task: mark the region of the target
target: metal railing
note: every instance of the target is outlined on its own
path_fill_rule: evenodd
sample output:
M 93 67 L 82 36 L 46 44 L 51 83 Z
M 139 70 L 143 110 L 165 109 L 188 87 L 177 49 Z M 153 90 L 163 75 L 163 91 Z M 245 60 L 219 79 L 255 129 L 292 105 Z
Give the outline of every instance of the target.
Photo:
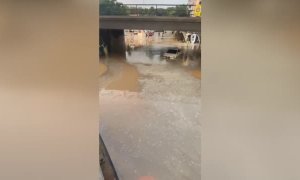
M 114 6 L 110 4 L 100 3 L 100 15 L 118 15 L 139 16 L 163 16 L 184 17 L 190 17 L 193 13 L 195 6 L 196 5 L 176 4 L 125 4 L 119 3 Z

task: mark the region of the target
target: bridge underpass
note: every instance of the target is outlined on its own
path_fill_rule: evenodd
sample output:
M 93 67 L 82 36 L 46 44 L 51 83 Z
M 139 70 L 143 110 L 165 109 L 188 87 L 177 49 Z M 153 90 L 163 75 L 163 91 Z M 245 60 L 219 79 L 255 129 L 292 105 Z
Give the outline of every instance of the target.
M 150 176 L 161 179 L 171 179 L 178 180 L 186 178 L 187 176 L 191 179 L 199 179 L 200 157 L 199 147 L 197 143 L 200 141 L 200 126 L 198 120 L 200 116 L 199 108 L 200 104 L 200 77 L 195 78 L 195 72 L 200 72 L 199 60 L 193 61 L 199 65 L 188 67 L 180 63 L 172 62 L 167 62 L 158 57 L 160 53 L 156 53 L 155 48 L 151 51 L 154 55 L 151 57 L 146 55 L 146 51 L 141 48 L 131 52 L 130 56 L 123 59 L 119 57 L 108 57 L 108 72 L 100 81 L 100 118 L 101 120 L 100 131 L 118 175 L 121 179 L 138 179 L 143 176 Z M 126 54 L 124 29 L 145 30 L 150 30 L 163 31 L 161 30 L 200 32 L 201 28 L 201 20 L 197 18 L 159 17 L 132 17 L 100 16 L 100 32 L 102 40 L 106 41 L 113 55 L 117 52 Z M 154 44 L 155 47 L 162 48 Z M 135 62 L 136 58 L 140 61 Z M 156 35 L 160 33 L 155 32 Z
M 201 32 L 201 19 L 193 17 L 168 17 L 154 16 L 150 17 L 144 16 L 100 16 L 99 20 L 100 22 L 100 35 L 103 40 L 108 46 L 109 53 L 113 52 L 121 55 L 125 55 L 124 29 L 147 30 L 154 30 L 161 31 L 165 30 L 180 31 Z
M 145 30 L 143 29 L 156 30 L 176 30 L 183 31 L 200 32 L 201 30 L 201 20 L 200 18 L 190 17 L 164 17 L 156 16 L 152 17 L 140 16 L 100 16 L 100 28 L 103 29 L 138 29 Z

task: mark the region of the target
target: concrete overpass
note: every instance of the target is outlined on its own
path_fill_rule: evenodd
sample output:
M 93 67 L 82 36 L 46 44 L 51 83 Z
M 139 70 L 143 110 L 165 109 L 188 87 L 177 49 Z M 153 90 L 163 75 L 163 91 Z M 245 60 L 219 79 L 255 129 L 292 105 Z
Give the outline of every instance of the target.
M 190 17 L 166 17 L 156 16 L 152 17 L 142 16 L 100 16 L 100 29 L 139 29 L 144 30 L 142 29 L 157 30 L 178 30 L 185 31 L 200 32 L 201 30 L 201 20 L 200 18 Z

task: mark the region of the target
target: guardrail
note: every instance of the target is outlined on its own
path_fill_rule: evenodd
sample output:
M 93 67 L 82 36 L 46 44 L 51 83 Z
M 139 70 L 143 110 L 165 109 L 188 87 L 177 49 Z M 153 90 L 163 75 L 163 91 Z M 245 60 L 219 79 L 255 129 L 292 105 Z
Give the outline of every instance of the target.
M 118 176 L 112 161 L 102 138 L 100 134 L 99 137 L 99 152 L 100 162 L 100 166 L 104 179 L 110 179 L 119 180 Z
M 163 16 L 184 17 L 188 17 L 192 16 L 195 6 L 196 5 L 175 4 L 126 4 L 118 3 L 114 5 L 102 3 L 100 3 L 100 15 L 113 15 L 144 16 Z

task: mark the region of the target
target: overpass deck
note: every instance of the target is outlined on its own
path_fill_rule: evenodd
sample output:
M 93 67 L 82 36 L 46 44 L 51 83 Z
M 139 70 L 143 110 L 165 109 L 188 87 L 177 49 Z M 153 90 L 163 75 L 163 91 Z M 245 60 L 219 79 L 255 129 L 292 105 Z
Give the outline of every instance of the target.
M 138 29 L 161 30 L 176 30 L 187 31 L 200 32 L 201 30 L 201 18 L 191 17 L 168 17 L 156 16 L 152 17 L 142 16 L 100 16 L 99 20 L 100 22 L 100 28 L 103 29 Z

